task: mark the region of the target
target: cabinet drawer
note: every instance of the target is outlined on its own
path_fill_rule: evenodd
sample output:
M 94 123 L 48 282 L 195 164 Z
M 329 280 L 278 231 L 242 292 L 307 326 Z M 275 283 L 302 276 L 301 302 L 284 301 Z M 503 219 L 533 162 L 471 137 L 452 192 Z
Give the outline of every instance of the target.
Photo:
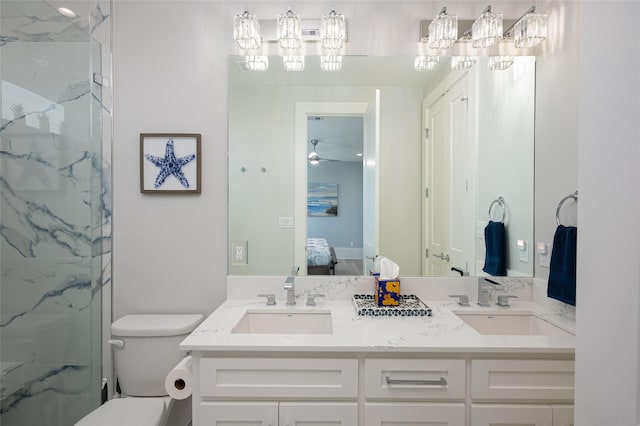
M 433 425 L 444 426 L 460 426 L 466 424 L 466 409 L 464 404 L 399 403 L 365 403 L 365 426 L 384 426 L 388 425 L 401 426 Z
M 365 398 L 370 399 L 393 399 L 416 400 L 461 399 L 465 398 L 465 360 L 448 360 L 430 359 L 426 360 L 408 359 L 366 359 L 365 364 Z
M 474 400 L 534 400 L 538 402 L 545 401 L 573 401 L 574 395 L 574 361 L 538 360 L 473 360 L 471 370 L 471 395 Z
M 358 380 L 358 363 L 357 359 L 244 358 L 201 358 L 200 363 L 200 388 L 202 397 L 273 398 L 324 398 L 337 399 L 346 398 L 353 399 L 357 398 Z

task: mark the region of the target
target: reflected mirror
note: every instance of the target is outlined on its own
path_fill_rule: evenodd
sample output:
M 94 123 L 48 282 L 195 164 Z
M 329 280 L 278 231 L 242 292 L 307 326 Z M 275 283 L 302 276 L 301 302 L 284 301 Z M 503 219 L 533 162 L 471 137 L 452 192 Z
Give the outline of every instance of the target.
M 297 264 L 302 274 L 367 274 L 375 265 L 371 260 L 383 255 L 399 265 L 401 276 L 447 275 L 491 275 L 533 276 L 533 224 L 535 57 L 516 57 L 512 66 L 502 71 L 488 70 L 488 58 L 482 56 L 470 70 L 451 70 L 450 62 L 443 57 L 435 71 L 414 71 L 412 57 L 344 57 L 341 72 L 321 72 L 318 57 L 308 57 L 303 72 L 285 72 L 280 57 L 269 57 L 270 68 L 262 73 L 245 70 L 242 57 L 229 57 L 229 275 L 286 275 Z M 503 239 L 484 232 L 489 222 L 502 223 Z

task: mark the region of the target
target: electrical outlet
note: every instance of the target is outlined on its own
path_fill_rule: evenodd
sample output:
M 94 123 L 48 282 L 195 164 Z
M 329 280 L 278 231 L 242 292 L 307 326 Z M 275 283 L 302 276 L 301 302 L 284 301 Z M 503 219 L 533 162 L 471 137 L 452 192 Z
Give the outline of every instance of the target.
M 541 267 L 550 267 L 551 250 L 549 244 L 541 242 L 538 242 L 536 246 L 536 251 L 538 255 L 539 262 L 538 262 Z
M 477 237 L 477 238 L 482 239 L 484 238 L 484 230 L 487 225 L 486 222 L 481 221 L 477 221 L 476 229 Z
M 247 253 L 248 241 L 232 241 L 231 250 L 232 265 L 248 265 L 247 258 Z

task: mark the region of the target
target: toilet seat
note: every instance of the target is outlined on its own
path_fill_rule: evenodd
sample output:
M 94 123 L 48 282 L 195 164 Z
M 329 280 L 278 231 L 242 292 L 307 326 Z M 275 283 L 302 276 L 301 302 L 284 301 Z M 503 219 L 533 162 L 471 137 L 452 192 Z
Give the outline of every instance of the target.
M 107 402 L 81 419 L 75 426 L 120 426 L 125 425 L 148 426 L 163 426 L 167 423 L 167 418 L 170 406 L 173 402 L 169 395 L 165 397 L 134 397 L 116 398 Z

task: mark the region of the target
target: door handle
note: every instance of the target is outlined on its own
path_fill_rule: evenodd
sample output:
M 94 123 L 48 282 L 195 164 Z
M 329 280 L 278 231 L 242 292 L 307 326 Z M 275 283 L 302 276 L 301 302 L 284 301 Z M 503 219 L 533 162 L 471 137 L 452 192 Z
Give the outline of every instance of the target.
M 448 254 L 444 254 L 442 251 L 441 254 L 434 254 L 433 256 L 447 262 L 449 262 L 450 259 Z

